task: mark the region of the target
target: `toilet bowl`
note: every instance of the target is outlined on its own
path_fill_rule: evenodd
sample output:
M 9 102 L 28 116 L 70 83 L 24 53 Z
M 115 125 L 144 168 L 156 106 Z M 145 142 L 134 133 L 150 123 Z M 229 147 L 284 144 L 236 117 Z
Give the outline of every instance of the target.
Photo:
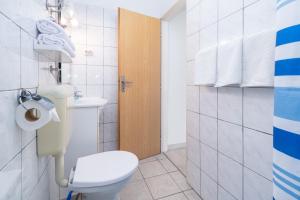
M 70 174 L 68 188 L 71 191 L 79 193 L 83 193 L 87 200 L 118 200 L 120 191 L 124 188 L 136 170 L 138 166 L 138 158 L 133 154 L 128 152 L 122 151 L 112 151 L 108 152 L 100 153 L 78 158 L 76 166 L 72 170 Z

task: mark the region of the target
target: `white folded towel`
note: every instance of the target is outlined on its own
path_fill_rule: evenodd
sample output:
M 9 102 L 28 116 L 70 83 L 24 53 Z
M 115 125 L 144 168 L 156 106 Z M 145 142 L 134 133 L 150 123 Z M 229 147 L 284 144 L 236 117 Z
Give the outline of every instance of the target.
M 55 35 L 43 34 L 39 34 L 37 39 L 37 43 L 42 45 L 46 45 L 55 47 L 64 49 L 66 51 L 70 54 L 71 57 L 75 57 L 75 53 L 73 49 L 69 46 L 69 43 L 62 38 L 58 37 Z
M 241 83 L 242 71 L 242 60 L 243 42 L 242 38 L 240 38 L 224 43 L 220 44 L 218 48 L 218 58 L 217 77 L 217 81 L 215 86 L 218 87 L 226 86 L 231 85 L 240 85 Z
M 214 46 L 203 50 L 201 50 L 197 53 L 195 58 L 194 73 L 194 84 L 197 85 L 202 85 L 211 86 L 215 84 L 216 80 L 216 73 L 217 65 L 216 67 L 217 55 L 217 48 L 218 47 Z
M 74 45 L 67 34 L 66 33 L 64 29 L 58 24 L 54 22 L 49 19 L 44 19 L 37 21 L 36 25 L 38 30 L 41 34 L 52 34 L 62 38 L 68 42 L 70 47 L 75 51 L 75 47 Z
M 243 74 L 242 87 L 272 87 L 274 84 L 274 75 L 275 55 L 276 33 L 274 30 L 272 30 L 249 36 L 244 38 L 243 65 Z

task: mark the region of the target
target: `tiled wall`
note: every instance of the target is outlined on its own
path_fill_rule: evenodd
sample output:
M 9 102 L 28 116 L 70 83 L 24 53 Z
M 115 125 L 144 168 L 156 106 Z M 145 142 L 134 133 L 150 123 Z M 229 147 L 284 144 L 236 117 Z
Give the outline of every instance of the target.
M 69 71 L 69 76 L 67 72 L 63 74 L 64 80 L 77 87 L 85 96 L 94 97 L 102 97 L 108 99 L 108 103 L 104 108 L 100 122 L 100 143 L 101 147 L 104 151 L 118 149 L 117 107 L 118 97 L 118 79 L 117 46 L 117 10 L 104 9 L 100 7 L 75 4 L 75 16 L 79 22 L 79 26 L 71 30 L 72 41 L 75 43 L 77 56 L 73 61 L 72 66 Z
M 45 17 L 47 14 L 44 1 L 28 0 L 25 1 L 15 0 L 10 1 L 0 0 L 0 98 L 0 179 L 0 199 L 25 200 L 37 200 L 50 198 L 49 187 L 49 178 L 50 170 L 48 157 L 38 157 L 36 150 L 36 132 L 24 132 L 15 124 L 15 111 L 17 104 L 17 96 L 20 88 L 26 88 L 35 91 L 38 86 L 42 84 L 55 84 L 54 80 L 44 68 L 48 66 L 48 63 L 40 62 L 38 53 L 33 50 L 33 40 L 36 35 L 35 24 L 35 20 Z M 3 189 L 7 187 L 11 190 L 6 194 L 7 190 Z
M 187 87 L 187 107 L 188 179 L 193 188 L 201 195 L 204 200 L 272 200 L 272 124 L 273 102 L 273 88 L 250 88 L 228 87 L 220 88 L 192 86 L 194 56 L 198 50 L 236 37 L 260 32 L 274 27 L 275 15 L 275 0 L 232 0 L 228 1 L 220 0 L 188 0 L 187 5 L 187 60 L 188 64 Z

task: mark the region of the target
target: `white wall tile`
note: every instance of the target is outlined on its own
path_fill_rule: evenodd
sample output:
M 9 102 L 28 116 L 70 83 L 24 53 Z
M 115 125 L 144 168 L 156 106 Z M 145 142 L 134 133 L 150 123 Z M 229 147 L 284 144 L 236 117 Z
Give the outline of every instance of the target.
M 245 128 L 244 131 L 244 158 L 245 166 L 246 166 L 256 172 L 269 179 L 270 181 L 272 178 L 272 159 L 273 145 L 272 136 L 259 132 L 249 129 Z
M 218 170 L 217 165 L 218 167 L 217 160 L 217 151 L 206 145 L 202 143 L 201 144 L 201 170 L 203 171 L 211 178 L 215 181 L 217 181 L 217 176 Z
M 201 29 L 216 22 L 217 22 L 218 14 L 218 0 L 202 0 L 200 3 L 200 29 Z
M 200 25 L 200 6 L 199 4 L 197 5 L 187 12 L 187 26 L 186 24 L 187 30 L 187 35 L 190 35 L 198 31 L 199 31 Z
M 250 6 L 249 5 L 259 1 L 261 0 L 244 0 L 244 7 Z
M 188 86 L 186 87 L 187 97 L 186 99 L 187 103 L 187 110 L 188 110 L 199 113 L 200 105 L 200 101 L 199 103 L 200 97 L 200 88 L 197 86 Z
M 229 15 L 234 12 L 239 10 L 243 8 L 243 0 L 230 0 L 224 1 L 220 0 L 219 3 L 219 13 L 218 18 L 221 19 Z
M 254 200 L 252 199 L 259 200 L 268 200 L 272 199 L 273 195 L 273 185 L 271 181 L 264 178 L 265 177 L 260 176 L 252 171 L 246 168 L 244 168 L 244 200 Z
M 213 24 L 203 29 L 198 33 L 200 34 L 199 37 L 200 47 L 199 49 L 201 50 L 206 49 L 213 46 L 216 46 L 218 42 L 218 28 L 217 24 Z
M 219 184 L 223 187 L 238 199 L 241 200 L 243 195 L 242 181 L 244 180 L 242 178 L 243 174 L 242 165 L 220 154 L 219 153 L 218 160 L 218 176 Z
M 86 44 L 89 46 L 102 46 L 103 44 L 104 33 L 103 32 L 103 28 L 101 27 L 87 26 L 87 37 Z
M 86 83 L 86 71 L 87 69 L 85 65 L 73 65 L 72 70 L 72 84 L 75 85 L 85 85 Z
M 74 4 L 74 17 L 78 20 L 79 24 L 86 24 L 87 22 L 87 9 L 85 5 L 81 4 Z
M 39 68 L 38 63 L 38 54 L 33 49 L 33 40 L 32 36 L 22 30 L 21 31 L 21 87 L 24 88 L 30 88 L 37 87 L 38 85 Z
M 200 167 L 200 144 L 199 140 L 197 140 L 194 138 L 187 136 L 187 144 L 188 142 L 187 151 L 187 155 L 188 159 L 192 161 L 199 169 Z
M 2 15 L 0 15 L 0 55 L 6 55 L 1 57 L 0 62 L 0 71 L 1 69 L 0 78 L 0 90 L 7 90 L 16 89 L 20 87 L 20 50 L 20 29 L 11 21 L 6 18 Z
M 104 97 L 103 91 L 104 89 L 103 90 L 103 85 L 87 85 L 86 88 L 86 95 L 89 97 Z
M 190 161 L 188 159 L 187 164 L 187 180 L 188 182 L 199 195 L 200 195 L 200 169 L 194 164 Z
M 107 85 L 118 85 L 118 68 L 116 67 L 108 66 L 104 66 L 104 84 Z
M 6 106 L 0 106 L 0 138 L 1 136 L 0 145 L 0 169 L 6 165 L 17 153 L 21 151 L 21 132 L 17 126 L 16 122 L 15 121 L 15 110 L 17 106 L 17 91 L 11 91 L 7 92 L 0 92 L 0 100 L 1 104 Z
M 118 103 L 118 86 L 116 85 L 104 85 L 104 98 L 108 100 L 108 103 Z
M 36 140 L 33 140 L 22 152 L 22 199 L 31 199 L 29 198 L 35 187 L 38 182 L 38 161 L 36 147 Z
M 118 141 L 119 140 L 118 135 L 118 127 L 117 123 L 106 123 L 108 124 L 104 124 L 104 142 Z
M 233 197 L 229 192 L 225 191 L 222 187 L 218 186 L 218 200 L 235 200 L 237 199 Z
M 201 196 L 203 199 L 212 200 L 218 200 L 218 187 L 216 182 L 214 181 L 204 173 L 202 171 L 201 173 Z
M 87 48 L 85 44 L 84 45 L 80 44 L 75 44 L 76 52 L 76 56 L 72 59 L 72 63 L 75 64 L 85 64 L 87 63 L 87 59 L 86 54 Z
M 0 195 L 1 199 L 15 200 L 20 200 L 22 199 L 21 192 L 21 180 L 22 176 L 21 165 L 21 154 L 18 154 L 13 160 L 8 163 L 6 167 L 1 170 L 0 173 L 1 174 L 5 177 L 11 179 L 6 181 L 6 185 L 2 185 L 2 190 L 1 188 Z M 5 180 L 1 180 L 1 183 L 4 184 Z M 9 190 L 4 190 L 4 188 L 7 189 Z
M 216 88 L 208 87 L 201 87 L 200 90 L 200 113 L 203 114 L 213 117 L 217 118 L 217 90 Z
M 219 119 L 218 126 L 218 150 L 234 160 L 240 162 L 238 163 L 243 163 L 243 132 L 242 126 L 235 125 L 227 122 L 221 121 Z
M 99 7 L 95 6 L 87 6 L 87 24 L 90 25 L 95 26 L 99 26 L 97 27 L 103 26 L 103 9 Z
M 117 30 L 114 28 L 104 28 L 104 46 L 113 47 L 117 47 Z
M 276 18 L 276 1 L 270 0 L 261 0 L 256 3 L 249 6 L 249 7 L 245 8 L 244 15 L 244 32 L 246 36 L 250 35 L 255 34 L 275 28 Z
M 117 104 L 108 104 L 110 105 L 106 105 L 104 109 L 103 108 L 104 114 L 104 123 L 107 123 L 118 122 Z
M 101 66 L 87 66 L 87 84 L 90 85 L 96 85 L 103 84 L 103 67 Z
M 50 199 L 49 184 L 49 176 L 48 171 L 45 171 L 41 177 L 38 183 L 33 192 L 30 196 L 30 200 L 35 200 L 48 199 L 46 200 Z
M 243 11 L 239 11 L 239 12 L 233 14 L 219 21 L 218 26 L 219 43 L 226 42 L 228 42 L 236 38 L 241 38 L 243 34 Z M 227 4 L 230 8 L 232 6 L 226 2 L 226 6 Z
M 186 6 L 187 10 L 191 9 L 192 8 L 200 2 L 200 0 L 187 0 L 186 2 Z
M 78 45 L 86 45 L 87 41 L 87 26 L 82 24 L 78 25 L 78 27 L 73 27 L 71 31 L 70 30 L 71 36 L 71 38 L 72 42 Z M 76 56 L 78 53 L 78 48 L 76 48 Z
M 200 34 L 196 33 L 190 36 L 188 36 L 187 41 L 187 47 L 186 51 L 187 59 L 188 61 L 196 59 L 195 58 L 195 56 L 199 49 L 199 35 Z
M 117 11 L 115 10 L 104 9 L 104 27 L 117 28 Z
M 118 66 L 117 59 L 117 50 L 116 48 L 108 47 L 104 47 L 104 65 L 113 66 Z
M 87 55 L 86 57 L 87 65 L 103 65 L 103 58 L 104 60 L 103 53 L 103 47 L 101 46 L 94 46 L 88 45 L 90 46 L 87 46 L 86 50 L 91 53 L 91 55 Z
M 269 88 L 246 88 L 244 91 L 244 102 L 243 106 L 244 111 L 243 115 L 244 121 L 244 126 L 261 131 L 272 134 L 273 132 L 273 122 L 274 100 L 274 93 L 273 89 Z
M 243 93 L 241 88 L 225 87 L 219 89 L 218 94 L 219 94 L 218 99 L 218 118 L 229 122 L 242 125 L 242 113 L 243 115 L 242 108 L 243 103 L 242 105 L 243 96 L 242 98 Z
M 187 66 L 186 71 L 186 85 L 189 85 L 190 86 L 194 84 L 194 61 L 191 61 L 187 63 L 186 68 Z
M 199 115 L 200 114 L 196 113 L 190 111 L 187 111 L 187 135 L 191 136 L 196 139 L 199 140 Z
M 217 149 L 217 133 L 218 135 L 217 128 L 217 120 L 216 118 L 212 118 L 204 115 L 200 115 L 200 140 L 201 142 L 206 144 L 215 149 Z

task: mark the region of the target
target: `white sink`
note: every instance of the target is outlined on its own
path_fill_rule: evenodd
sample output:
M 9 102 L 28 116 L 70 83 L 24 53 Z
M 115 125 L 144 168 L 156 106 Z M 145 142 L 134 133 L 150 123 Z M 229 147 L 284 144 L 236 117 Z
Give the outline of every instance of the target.
M 107 104 L 108 101 L 109 100 L 98 97 L 83 97 L 76 99 L 74 97 L 70 97 L 68 100 L 68 107 L 71 108 L 76 108 L 93 107 L 102 107 Z

